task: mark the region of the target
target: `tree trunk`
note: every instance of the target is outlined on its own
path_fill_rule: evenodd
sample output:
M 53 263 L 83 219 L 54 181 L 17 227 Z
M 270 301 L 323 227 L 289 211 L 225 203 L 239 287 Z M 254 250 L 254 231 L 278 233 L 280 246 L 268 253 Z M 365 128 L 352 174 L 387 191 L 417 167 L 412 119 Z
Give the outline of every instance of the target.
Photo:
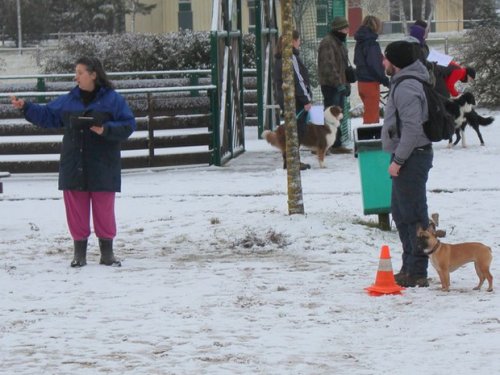
M 432 20 L 434 17 L 435 10 L 436 6 L 436 0 L 431 0 L 430 3 L 430 10 L 427 21 L 428 25 L 429 33 L 431 30 L 431 24 Z
M 403 0 L 399 0 L 399 8 L 400 18 L 402 25 L 402 32 L 405 34 L 403 35 L 408 35 L 408 30 L 406 17 Z
M 283 47 L 282 65 L 284 102 L 285 106 L 286 152 L 287 173 L 288 203 L 289 214 L 304 214 L 304 208 L 302 194 L 300 167 L 299 145 L 297 131 L 295 112 L 295 91 L 292 61 L 292 36 L 293 28 L 292 5 L 292 0 L 284 0 L 282 3 L 282 19 Z

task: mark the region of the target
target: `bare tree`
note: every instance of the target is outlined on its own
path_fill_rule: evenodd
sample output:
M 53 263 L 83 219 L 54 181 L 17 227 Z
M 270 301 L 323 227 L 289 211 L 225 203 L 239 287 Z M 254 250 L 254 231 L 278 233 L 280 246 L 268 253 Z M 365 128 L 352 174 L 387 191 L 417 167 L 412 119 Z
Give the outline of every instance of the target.
M 387 13 L 388 7 L 388 0 L 359 0 L 352 2 L 352 6 L 360 7 L 366 10 L 367 14 L 376 16 L 380 18 L 384 17 Z
M 131 14 L 131 32 L 135 32 L 135 27 L 136 15 L 139 14 L 145 15 L 150 14 L 153 9 L 157 6 L 157 4 L 147 5 L 138 0 L 127 0 L 126 2 L 127 12 Z
M 301 32 L 302 35 L 302 24 L 303 16 L 307 9 L 311 9 L 309 8 L 314 5 L 314 0 L 293 0 L 292 7 L 292 11 L 293 19 L 295 24 L 295 28 Z
M 407 21 L 406 17 L 404 4 L 403 0 L 400 0 L 398 1 L 399 5 L 399 17 L 402 25 L 402 29 L 405 35 L 408 33 Z
M 282 59 L 283 63 L 283 88 L 285 109 L 286 143 L 287 186 L 288 188 L 288 204 L 289 214 L 304 214 L 304 208 L 302 194 L 300 167 L 299 147 L 296 122 L 295 113 L 295 91 L 292 61 L 292 33 L 294 28 L 292 14 L 292 0 L 282 0 L 282 24 L 283 46 L 283 54 Z

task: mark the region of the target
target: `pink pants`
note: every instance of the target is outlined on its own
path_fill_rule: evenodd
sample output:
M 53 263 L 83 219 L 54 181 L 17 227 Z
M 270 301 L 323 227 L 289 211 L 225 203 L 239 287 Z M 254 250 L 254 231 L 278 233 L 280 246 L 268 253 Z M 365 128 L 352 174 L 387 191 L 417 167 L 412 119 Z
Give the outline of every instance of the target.
M 90 235 L 91 231 L 90 226 L 90 208 L 92 205 L 92 215 L 95 234 L 98 238 L 107 239 L 113 239 L 116 235 L 116 225 L 114 205 L 115 205 L 115 192 L 92 192 L 69 190 L 63 192 L 66 211 L 67 222 L 71 236 L 75 240 L 80 240 L 87 239 Z

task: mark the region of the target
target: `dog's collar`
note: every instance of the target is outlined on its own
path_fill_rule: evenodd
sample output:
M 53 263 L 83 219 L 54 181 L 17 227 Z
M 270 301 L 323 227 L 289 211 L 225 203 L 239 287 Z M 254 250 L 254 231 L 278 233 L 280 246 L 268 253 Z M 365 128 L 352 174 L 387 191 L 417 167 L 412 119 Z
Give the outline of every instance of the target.
M 437 242 L 432 249 L 428 252 L 427 251 L 427 255 L 430 255 L 434 253 L 439 248 L 440 244 L 441 244 L 439 240 Z

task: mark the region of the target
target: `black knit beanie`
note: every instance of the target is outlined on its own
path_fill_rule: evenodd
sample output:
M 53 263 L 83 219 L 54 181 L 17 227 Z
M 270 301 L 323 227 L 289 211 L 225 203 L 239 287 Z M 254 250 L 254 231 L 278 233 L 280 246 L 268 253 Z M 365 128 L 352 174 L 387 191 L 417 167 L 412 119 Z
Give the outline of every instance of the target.
M 475 69 L 471 67 L 467 67 L 466 70 L 466 75 L 472 77 L 470 78 L 475 79 L 476 75 L 476 71 Z
M 385 52 L 385 57 L 395 66 L 402 69 L 410 65 L 415 62 L 419 58 L 416 56 L 414 47 L 412 43 L 405 41 L 396 41 L 391 43 L 386 47 Z

